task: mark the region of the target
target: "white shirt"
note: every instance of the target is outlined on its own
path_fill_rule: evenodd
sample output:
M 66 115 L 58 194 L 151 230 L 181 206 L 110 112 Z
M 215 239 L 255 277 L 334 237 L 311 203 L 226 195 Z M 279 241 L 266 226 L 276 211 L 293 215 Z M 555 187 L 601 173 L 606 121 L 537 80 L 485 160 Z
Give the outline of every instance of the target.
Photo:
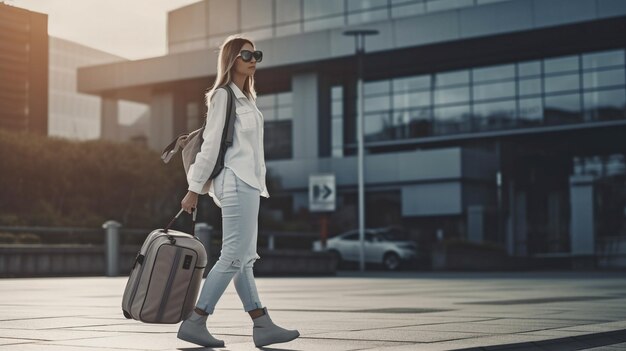
M 231 81 L 229 85 L 235 94 L 236 112 L 235 128 L 233 136 L 233 144 L 226 149 L 224 165 L 232 169 L 236 175 L 249 185 L 260 190 L 260 195 L 267 198 L 269 197 L 265 181 L 266 170 L 265 166 L 263 142 L 263 117 L 255 102 L 250 99 Z M 203 135 L 203 143 L 194 163 L 190 166 L 187 176 L 189 186 L 188 190 L 201 194 L 205 183 L 210 182 L 208 193 L 213 199 L 216 205 L 221 208 L 221 204 L 215 195 L 214 182 L 208 179 L 217 161 L 221 139 L 226 117 L 226 107 L 228 99 L 227 91 L 221 88 L 216 90 L 212 96 L 207 96 L 208 109 L 206 125 Z

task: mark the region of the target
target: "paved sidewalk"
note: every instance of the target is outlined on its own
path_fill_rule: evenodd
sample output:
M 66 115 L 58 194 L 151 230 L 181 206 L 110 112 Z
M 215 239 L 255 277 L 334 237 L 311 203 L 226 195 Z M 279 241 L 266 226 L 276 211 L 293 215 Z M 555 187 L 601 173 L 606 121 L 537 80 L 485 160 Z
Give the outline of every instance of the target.
M 299 329 L 302 337 L 287 343 L 270 345 L 264 350 L 379 350 L 390 351 L 467 349 L 498 350 L 507 346 L 509 350 L 626 350 L 626 272 L 547 272 L 437 273 L 427 272 L 395 273 L 376 272 L 372 273 L 340 272 L 337 277 L 283 278 L 258 277 L 257 283 L 261 299 L 275 322 L 283 327 Z M 121 298 L 127 277 L 83 277 L 71 278 L 0 279 L 0 350 L 86 351 L 91 350 L 183 350 L 207 349 L 175 338 L 179 325 L 146 324 L 124 318 L 121 313 Z M 252 325 L 231 283 L 217 305 L 216 313 L 208 318 L 209 330 L 217 337 L 225 340 L 226 347 L 218 350 L 256 350 L 251 337 Z

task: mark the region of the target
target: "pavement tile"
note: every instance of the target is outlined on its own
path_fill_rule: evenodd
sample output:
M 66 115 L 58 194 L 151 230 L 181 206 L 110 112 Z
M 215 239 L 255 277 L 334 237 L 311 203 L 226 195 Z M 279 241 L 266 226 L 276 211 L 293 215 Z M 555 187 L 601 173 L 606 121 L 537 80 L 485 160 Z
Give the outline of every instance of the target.
M 487 334 L 508 334 L 547 329 L 545 326 L 508 325 L 498 325 L 474 323 L 449 323 L 447 324 L 428 325 L 415 327 L 397 328 L 402 329 L 413 330 L 417 332 L 432 331 L 438 331 L 461 332 Z
M 560 338 L 570 336 L 585 335 L 590 333 L 586 331 L 575 331 L 555 329 L 550 329 L 548 330 L 543 330 L 518 333 L 520 335 L 532 335 L 543 336 L 549 338 Z
M 587 351 L 624 351 L 626 348 L 609 346 L 598 346 L 600 347 L 596 347 L 585 349 Z
M 0 346 L 0 350 L 15 351 L 38 351 L 42 350 L 49 351 L 83 351 L 94 350 L 98 351 L 115 350 L 109 346 L 103 345 L 100 347 L 92 347 L 88 348 L 80 346 L 53 345 L 51 344 L 27 343 L 29 344 L 8 345 L 4 346 Z M 126 347 L 118 350 L 123 351 L 142 351 L 145 349 L 139 348 L 130 348 Z
M 0 349 L 4 344 L 6 347 L 10 347 L 7 345 L 13 345 L 23 343 L 28 343 L 32 341 L 28 340 L 13 338 L 1 338 L 0 336 Z
M 28 329 L 10 329 L 0 328 L 0 338 L 16 338 L 34 341 L 49 341 L 66 340 L 86 338 L 94 336 L 110 336 L 119 335 L 115 332 L 98 332 L 69 329 L 34 330 Z
M 602 323 L 598 323 L 578 325 L 569 327 L 561 328 L 561 330 L 568 331 L 577 331 L 598 332 L 602 332 L 615 330 L 626 329 L 626 319 L 621 321 L 617 321 Z
M 393 341 L 420 342 L 424 343 L 431 342 L 477 337 L 483 335 L 478 333 L 458 332 L 421 331 L 393 328 L 388 328 L 386 329 L 377 329 L 358 331 L 346 331 L 316 334 L 316 337 L 332 338 L 339 339 L 364 340 L 380 340 Z
M 583 276 L 577 272 L 364 272 L 339 272 L 337 277 L 257 278 L 257 289 L 273 320 L 280 326 L 301 331 L 301 337 L 288 343 L 271 345 L 265 350 L 313 350 L 317 351 L 380 350 L 390 351 L 447 350 L 466 348 L 501 349 L 506 344 L 511 350 L 536 347 L 547 340 L 565 338 L 549 345 L 555 351 L 578 345 L 585 345 L 594 349 L 626 350 L 623 340 L 612 339 L 613 345 L 602 345 L 585 334 L 626 329 L 626 294 L 626 273 L 588 272 Z M 0 350 L 82 350 L 197 350 L 204 349 L 176 338 L 179 324 L 147 324 L 122 317 L 120 304 L 127 277 L 73 277 L 54 278 L 0 279 Z M 244 309 L 232 284 L 226 289 L 207 325 L 213 334 L 226 341 L 226 350 L 259 350 L 252 343 L 252 322 Z
M 305 338 L 300 337 L 292 341 L 285 343 L 269 345 L 263 348 L 259 348 L 255 347 L 252 341 L 238 344 L 225 344 L 229 350 L 247 350 L 251 351 L 268 350 L 312 350 L 335 351 L 363 350 L 373 347 L 379 347 L 403 345 L 415 345 L 411 343 L 392 341 L 371 341 L 349 340 L 342 340 L 338 341 L 333 339 Z
M 95 349 L 105 346 L 111 349 L 135 348 L 145 350 L 160 350 L 180 348 L 199 348 L 197 345 L 181 340 L 176 337 L 176 333 L 159 333 L 150 335 L 142 334 L 128 334 L 86 339 L 49 342 L 38 343 L 45 349 L 48 345 L 77 346 L 86 347 Z M 250 337 L 219 335 L 226 343 L 237 343 L 246 342 L 253 343 Z
M 110 325 L 114 324 L 120 326 L 132 324 L 132 321 L 123 321 L 125 320 L 113 321 L 110 320 L 105 322 L 97 320 L 73 317 L 59 317 L 57 318 L 34 318 L 13 320 L 3 321 L 0 323 L 0 327 L 6 329 L 28 329 L 32 330 L 47 329 L 54 329 L 68 327 L 75 327 L 96 326 L 105 324 Z
M 378 350 L 385 351 L 436 351 L 451 350 L 475 347 L 487 347 L 491 345 L 498 345 L 533 341 L 545 339 L 540 336 L 497 335 L 495 336 L 481 336 L 456 340 L 445 341 L 433 343 L 423 343 L 411 345 L 406 345 L 383 347 L 368 349 L 366 351 L 374 351 Z

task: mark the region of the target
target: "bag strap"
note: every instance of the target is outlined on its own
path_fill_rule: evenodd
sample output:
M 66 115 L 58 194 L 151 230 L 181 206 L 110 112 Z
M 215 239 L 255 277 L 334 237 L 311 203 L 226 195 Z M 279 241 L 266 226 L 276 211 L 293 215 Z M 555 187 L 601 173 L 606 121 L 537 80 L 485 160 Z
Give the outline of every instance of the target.
M 224 126 L 217 161 L 209 177 L 211 179 L 215 178 L 220 173 L 224 166 L 224 161 L 227 148 L 233 145 L 234 126 L 236 114 L 236 103 L 234 97 L 234 93 L 228 85 L 222 86 L 228 93 L 228 99 Z
M 233 98 L 234 93 L 228 84 L 224 86 L 228 93 L 228 101 L 227 106 L 225 127 L 224 129 L 225 137 L 222 138 L 222 141 L 227 147 L 232 145 L 233 141 L 234 128 L 234 124 L 236 112 L 236 104 Z
M 234 93 L 228 85 L 222 86 L 228 93 L 228 98 L 226 116 L 226 120 L 221 140 L 221 144 L 225 143 L 227 147 L 232 146 L 234 130 L 234 124 L 236 105 L 233 98 Z M 181 147 L 182 149 L 181 142 L 188 137 L 190 133 L 183 133 L 178 136 L 169 144 L 164 148 L 161 154 L 161 158 L 164 163 L 168 163 L 175 153 L 176 154 Z M 202 126 L 199 130 L 199 136 L 201 139 L 208 120 L 205 118 Z
M 163 230 L 164 233 L 168 233 L 168 231 L 171 227 L 172 225 L 184 210 L 185 209 L 181 209 L 168 224 Z M 196 215 L 197 213 L 196 208 L 192 208 L 192 224 L 191 235 L 195 237 L 195 231 Z M 168 235 L 168 238 L 174 242 L 175 242 L 175 240 L 172 236 Z

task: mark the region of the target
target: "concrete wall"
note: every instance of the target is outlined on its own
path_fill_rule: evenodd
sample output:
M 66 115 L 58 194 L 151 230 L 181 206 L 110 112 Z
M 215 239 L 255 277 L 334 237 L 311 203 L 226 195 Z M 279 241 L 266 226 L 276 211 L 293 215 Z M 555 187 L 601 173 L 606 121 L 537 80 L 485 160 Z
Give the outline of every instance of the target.
M 493 206 L 495 187 L 489 187 L 490 182 L 495 184 L 495 155 L 480 151 L 463 149 L 459 147 L 452 147 L 443 149 L 410 151 L 385 154 L 366 155 L 364 168 L 366 189 L 395 185 L 402 190 L 402 216 L 457 215 L 462 214 L 467 206 L 472 205 Z M 358 179 L 356 170 L 357 156 L 348 156 L 341 158 L 302 158 L 290 160 L 267 161 L 268 170 L 273 174 L 280 175 L 283 189 L 294 192 L 299 192 L 294 198 L 294 209 L 303 206 L 308 207 L 307 194 L 309 175 L 319 173 L 335 173 L 337 188 L 356 187 Z M 480 159 L 480 167 L 476 164 Z
M 151 104 L 150 105 L 151 112 L 150 119 L 150 131 L 148 143 L 150 147 L 155 150 L 162 150 L 174 137 L 174 93 L 170 92 L 158 92 L 153 95 Z
M 364 167 L 365 181 L 368 185 L 404 183 L 408 182 L 439 181 L 446 179 L 459 179 L 461 175 L 461 148 L 456 147 L 431 150 L 423 150 L 385 154 L 364 155 Z M 286 190 L 303 190 L 308 189 L 309 174 L 320 173 L 335 173 L 337 186 L 355 186 L 357 182 L 357 174 L 356 170 L 357 156 L 347 156 L 342 158 L 305 158 L 286 160 L 267 161 L 267 167 L 273 174 L 280 175 L 282 182 L 282 187 Z
M 58 246 L 36 245 L 0 245 L 0 278 L 23 277 L 83 276 L 106 276 L 106 260 L 105 247 L 101 245 L 70 245 Z M 337 267 L 337 262 L 333 255 L 325 252 L 312 252 L 300 250 L 270 250 L 261 248 L 258 250 L 261 258 L 254 266 L 256 275 L 334 275 Z M 119 260 L 119 276 L 128 276 L 132 268 L 133 263 L 140 246 L 121 246 Z M 204 273 L 205 278 L 219 256 L 219 246 L 215 245 Z
M 319 132 L 318 123 L 318 79 L 317 74 L 313 73 L 295 75 L 292 79 L 292 91 L 293 95 L 292 106 L 293 115 L 292 122 L 293 135 L 292 133 L 293 158 L 300 159 L 318 158 L 318 136 Z

